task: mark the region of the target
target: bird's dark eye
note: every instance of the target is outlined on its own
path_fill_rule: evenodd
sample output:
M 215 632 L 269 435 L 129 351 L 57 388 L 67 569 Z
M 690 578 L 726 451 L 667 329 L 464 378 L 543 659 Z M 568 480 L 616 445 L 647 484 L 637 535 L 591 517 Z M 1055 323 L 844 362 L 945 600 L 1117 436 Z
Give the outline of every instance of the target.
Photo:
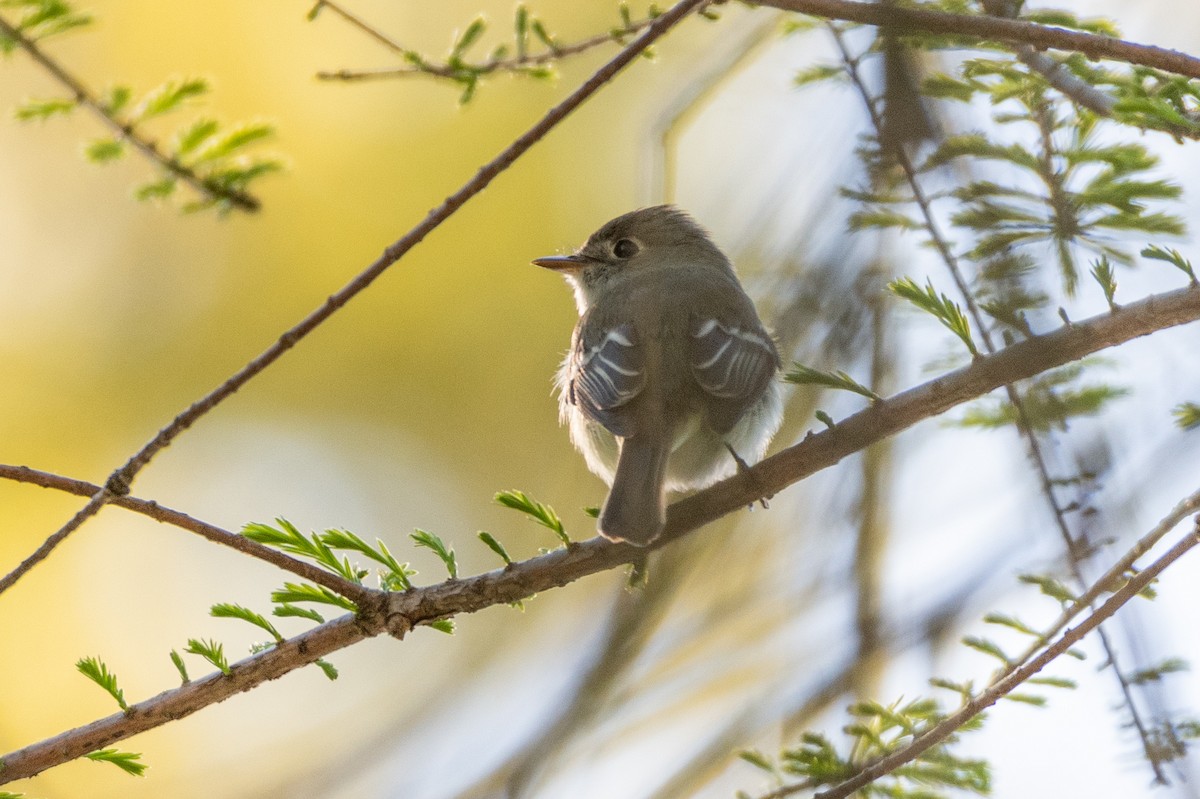
M 625 259 L 632 257 L 639 251 L 638 245 L 630 239 L 621 239 L 614 244 L 613 251 L 614 255 L 618 258 Z

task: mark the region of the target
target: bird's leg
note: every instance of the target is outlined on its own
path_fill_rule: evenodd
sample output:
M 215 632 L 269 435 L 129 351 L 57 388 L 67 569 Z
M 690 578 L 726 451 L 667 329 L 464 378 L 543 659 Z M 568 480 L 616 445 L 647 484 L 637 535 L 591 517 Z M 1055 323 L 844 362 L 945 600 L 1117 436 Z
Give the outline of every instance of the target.
M 764 495 L 758 500 L 764 510 L 769 508 L 769 500 L 774 495 L 766 495 L 761 483 L 746 462 L 734 449 L 728 442 L 725 442 L 725 446 L 736 463 L 738 474 L 747 477 L 755 486 L 756 492 Z M 754 504 L 753 502 L 747 507 L 753 511 Z

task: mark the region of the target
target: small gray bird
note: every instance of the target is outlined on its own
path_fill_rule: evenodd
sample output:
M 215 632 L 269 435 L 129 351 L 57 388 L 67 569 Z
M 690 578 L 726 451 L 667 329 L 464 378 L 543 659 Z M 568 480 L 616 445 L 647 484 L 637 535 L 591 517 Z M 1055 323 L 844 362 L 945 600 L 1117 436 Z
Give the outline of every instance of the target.
M 659 536 L 665 524 L 666 492 L 702 488 L 730 474 L 747 458 L 758 461 L 781 423 L 782 403 L 775 376 L 781 364 L 777 350 L 735 274 L 730 262 L 693 218 L 675 207 L 663 205 L 633 211 L 604 224 L 575 254 L 534 259 L 533 264 L 561 272 L 574 288 L 580 319 L 573 332 L 571 347 L 557 375 L 561 417 L 590 469 L 612 486 L 599 518 L 598 531 L 608 539 L 644 546 Z

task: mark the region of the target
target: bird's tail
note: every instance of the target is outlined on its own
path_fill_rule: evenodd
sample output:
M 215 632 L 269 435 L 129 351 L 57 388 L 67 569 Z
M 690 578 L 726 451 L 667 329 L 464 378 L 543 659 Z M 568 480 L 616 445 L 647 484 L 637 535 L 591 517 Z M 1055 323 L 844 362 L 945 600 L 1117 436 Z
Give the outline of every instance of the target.
M 623 440 L 616 470 L 610 491 L 599 518 L 598 531 L 607 539 L 645 547 L 659 536 L 665 524 L 666 516 L 664 492 L 663 488 L 669 452 L 668 443 L 657 436 L 643 434 L 629 437 Z

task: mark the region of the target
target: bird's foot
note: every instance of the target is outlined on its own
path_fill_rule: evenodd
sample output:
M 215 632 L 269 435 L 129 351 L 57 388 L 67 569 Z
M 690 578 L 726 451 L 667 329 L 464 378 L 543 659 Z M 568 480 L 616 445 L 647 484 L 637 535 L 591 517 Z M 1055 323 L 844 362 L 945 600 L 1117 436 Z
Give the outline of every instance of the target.
M 726 442 L 725 445 L 736 464 L 738 474 L 747 478 L 754 485 L 755 493 L 760 494 L 759 502 L 764 510 L 769 509 L 769 499 L 773 498 L 773 494 L 767 494 L 765 489 L 749 465 L 734 449 L 731 445 Z M 754 506 L 752 501 L 747 509 L 753 510 Z

